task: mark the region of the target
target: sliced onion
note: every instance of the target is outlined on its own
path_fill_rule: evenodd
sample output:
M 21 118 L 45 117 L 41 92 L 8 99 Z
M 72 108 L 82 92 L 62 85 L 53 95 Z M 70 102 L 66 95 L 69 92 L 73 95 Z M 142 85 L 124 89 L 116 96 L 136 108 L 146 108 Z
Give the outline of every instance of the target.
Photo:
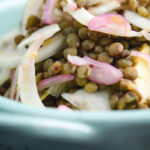
M 150 20 L 144 17 L 143 17 L 136 13 L 128 10 L 126 10 L 124 14 L 124 16 L 128 21 L 129 22 L 134 25 L 140 28 L 148 31 L 149 33 L 150 31 Z
M 43 0 L 28 0 L 28 1 L 25 8 L 23 16 L 22 24 L 22 28 L 23 34 L 26 34 L 26 25 L 28 18 L 32 15 L 40 17 L 39 16 L 39 10 L 43 3 Z
M 42 19 L 42 21 L 46 24 L 52 24 L 56 22 L 56 20 L 55 11 L 54 13 L 58 0 L 46 0 L 46 2 L 43 14 Z
M 84 110 L 97 111 L 101 110 L 105 111 L 109 111 L 110 109 L 109 99 L 109 95 L 107 91 L 100 91 L 93 93 L 88 93 L 83 90 L 78 90 L 77 92 L 73 93 L 64 93 L 63 92 L 62 97 L 76 107 L 80 110 Z
M 59 105 L 57 109 L 59 110 L 69 112 L 73 110 L 67 106 L 63 105 Z
M 11 82 L 10 95 L 9 94 L 10 99 L 14 99 L 14 97 L 16 89 L 17 82 L 18 78 L 18 75 L 19 71 L 18 73 L 18 68 L 17 66 L 15 73 L 14 73 L 12 82 Z
M 17 47 L 19 49 L 21 49 L 25 47 L 25 45 L 29 45 L 33 42 L 37 40 L 39 36 L 42 36 L 40 35 L 44 36 L 44 39 L 47 39 L 51 37 L 56 33 L 61 30 L 60 29 L 60 28 L 58 24 L 53 24 L 42 28 L 35 32 L 29 37 L 23 40 Z
M 61 4 L 63 7 L 63 11 L 65 12 L 69 12 L 74 10 L 78 8 L 77 7 L 76 3 L 72 0 L 65 0 L 67 1 L 62 1 Z
M 26 49 L 22 50 L 24 49 L 20 50 L 14 49 L 15 50 L 10 50 L 0 51 L 0 67 L 7 68 L 12 69 L 10 68 L 15 68 L 23 59 L 26 51 L 27 51 Z M 60 33 L 56 35 L 51 39 L 51 42 L 47 45 L 43 46 L 40 50 L 38 54 L 38 58 L 37 58 L 36 62 L 40 62 L 55 54 L 59 51 L 62 50 L 63 46 L 63 44 L 65 37 L 61 34 L 63 33 Z
M 51 86 L 60 83 L 58 84 L 73 80 L 74 78 L 74 76 L 72 75 L 56 75 L 58 76 L 54 76 L 44 80 L 40 81 L 38 85 L 38 90 L 41 91 L 46 88 L 49 88 Z
M 124 36 L 131 32 L 131 25 L 127 22 L 123 16 L 116 14 L 103 14 L 98 16 L 97 16 L 90 20 L 88 24 L 88 29 L 94 31 L 100 32 L 108 34 L 120 36 Z
M 150 32 L 149 34 L 146 30 L 142 30 L 141 32 L 144 37 L 149 41 L 150 41 Z
M 88 12 L 85 8 L 81 8 L 70 12 L 69 13 L 72 17 L 82 24 L 86 26 L 88 25 L 88 23 L 94 16 Z
M 12 69 L 10 71 L 10 78 L 12 82 L 15 72 L 15 71 L 16 70 Z
M 44 46 L 41 48 L 40 49 L 38 54 L 38 58 L 37 58 L 36 62 L 40 62 L 52 56 L 63 49 L 63 45 L 64 45 L 65 38 L 62 33 L 58 33 L 60 34 L 56 34 L 51 40 L 49 44 Z
M 109 64 L 97 61 L 94 60 L 89 57 L 85 56 L 83 59 L 87 61 L 89 64 L 93 64 L 91 76 L 90 74 L 89 78 L 90 80 L 96 83 L 101 84 L 110 85 L 116 83 L 121 80 L 122 77 L 123 79 L 123 75 L 122 72 L 118 69 Z M 110 76 L 111 73 L 111 78 Z
M 107 13 L 115 9 L 120 7 L 120 3 L 118 1 L 114 0 L 107 2 L 103 4 L 101 4 L 97 6 L 90 7 L 88 10 L 91 14 L 96 15 L 96 16 L 102 14 Z
M 68 55 L 68 61 L 72 64 L 77 65 L 75 66 L 88 65 L 87 61 L 80 57 L 76 56 L 72 56 Z
M 37 52 L 40 47 L 44 41 L 44 38 L 41 37 L 41 38 L 32 44 L 29 48 L 22 63 L 19 67 L 18 84 L 18 88 L 20 96 L 21 102 L 28 105 L 40 107 L 43 107 L 43 105 L 40 99 L 37 88 L 36 84 L 35 73 L 35 68 L 34 63 L 35 65 L 35 59 L 37 55 Z
M 123 76 L 122 72 L 118 69 L 109 64 L 97 61 L 86 56 L 84 58 L 80 58 L 80 57 L 77 59 L 78 56 L 68 56 L 68 61 L 73 64 L 78 66 L 85 65 L 89 65 L 91 67 L 92 71 L 91 75 L 89 76 L 89 80 L 90 80 L 96 83 L 101 84 L 110 85 L 116 83 L 121 80 L 121 79 Z M 110 76 L 111 73 L 111 78 Z
M 145 53 L 134 50 L 132 50 L 131 53 L 132 56 L 136 56 L 142 58 L 142 59 L 147 61 L 149 64 L 150 66 L 150 55 Z

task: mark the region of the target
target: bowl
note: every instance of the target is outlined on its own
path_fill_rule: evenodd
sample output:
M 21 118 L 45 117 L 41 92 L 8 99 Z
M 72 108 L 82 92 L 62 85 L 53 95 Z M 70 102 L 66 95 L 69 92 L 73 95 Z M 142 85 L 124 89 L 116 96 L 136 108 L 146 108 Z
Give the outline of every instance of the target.
M 78 111 L 66 112 L 59 111 L 53 108 L 46 108 L 44 109 L 27 106 L 5 98 L 0 97 L 0 150 L 45 150 L 49 149 L 54 150 L 58 150 L 62 149 L 67 150 L 101 150 L 99 149 L 106 150 L 149 150 L 150 144 L 149 140 L 150 136 L 150 110 L 121 111 L 99 112 Z M 1 20 L 0 31 L 0 36 L 1 36 L 8 32 L 19 25 L 26 0 L 0 0 L 0 16 Z

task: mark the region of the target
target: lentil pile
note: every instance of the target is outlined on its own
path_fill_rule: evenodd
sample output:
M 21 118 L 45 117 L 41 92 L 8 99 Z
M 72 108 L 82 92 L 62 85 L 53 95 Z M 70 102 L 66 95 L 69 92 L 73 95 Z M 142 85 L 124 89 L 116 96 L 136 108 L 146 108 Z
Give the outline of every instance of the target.
M 101 32 L 93 31 L 89 30 L 88 27 L 80 23 L 75 19 L 68 19 L 71 15 L 67 15 L 58 20 L 58 24 L 61 29 L 60 33 L 61 32 L 65 38 L 61 50 L 56 53 L 52 56 L 40 62 L 36 63 L 35 67 L 36 75 L 36 83 L 37 85 L 42 81 L 58 75 L 73 75 L 74 79 L 60 85 L 56 85 L 50 89 L 50 93 L 48 88 L 38 92 L 39 93 L 41 100 L 45 106 L 52 107 L 59 107 L 60 105 L 64 105 L 75 110 L 79 109 L 61 97 L 61 93 L 74 93 L 80 89 L 84 89 L 88 93 L 93 93 L 104 90 L 108 91 L 109 95 L 109 101 L 111 109 L 116 110 L 142 109 L 150 107 L 150 97 L 147 98 L 146 102 L 142 102 L 142 97 L 140 93 L 136 87 L 136 80 L 139 76 L 136 67 L 137 59 L 130 54 L 132 50 L 142 51 L 146 50 L 150 51 L 150 42 L 143 37 L 126 37 L 107 34 Z M 90 76 L 92 73 L 92 66 L 88 65 L 82 65 L 78 66 L 73 64 L 68 61 L 68 55 L 73 56 L 78 56 L 82 58 L 85 56 L 87 56 L 94 60 L 108 64 L 113 66 L 118 69 L 122 72 L 123 76 L 118 82 L 110 85 L 103 84 L 99 84 L 90 80 Z M 120 8 L 113 10 L 118 14 L 122 14 L 125 8 L 127 8 L 137 13 L 143 17 L 150 18 L 150 4 L 149 0 L 128 0 L 121 4 Z M 40 17 L 32 15 L 28 19 L 26 25 L 26 35 L 21 34 L 17 35 L 14 39 L 16 46 L 20 44 L 23 40 L 30 36 L 35 32 L 46 26 L 47 26 Z M 11 84 L 11 80 L 9 78 L 0 88 L 0 95 L 6 96 L 8 94 L 8 90 Z M 89 7 L 87 4 L 87 0 L 74 0 L 78 8 Z M 61 4 L 62 1 L 59 1 L 57 5 L 57 10 L 62 11 L 63 7 Z M 132 30 L 139 32 L 140 28 L 132 24 Z M 51 39 L 47 39 L 41 47 L 47 46 L 51 41 Z M 30 45 L 25 45 L 26 51 Z M 91 7 L 96 7 L 95 5 Z M 111 73 L 110 76 L 111 79 Z

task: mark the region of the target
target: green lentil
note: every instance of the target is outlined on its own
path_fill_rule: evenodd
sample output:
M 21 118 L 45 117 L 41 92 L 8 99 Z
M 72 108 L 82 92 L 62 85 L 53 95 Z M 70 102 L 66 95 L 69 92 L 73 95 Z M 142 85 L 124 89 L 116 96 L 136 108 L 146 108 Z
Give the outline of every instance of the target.
M 102 37 L 99 42 L 101 44 L 99 45 L 106 46 L 112 43 L 112 39 L 108 37 Z
M 125 78 L 132 80 L 134 80 L 138 77 L 138 73 L 136 69 L 133 67 L 128 67 L 124 69 L 123 73 Z
M 82 7 L 84 7 L 86 5 L 86 1 L 88 0 L 76 0 L 76 3 L 79 8 Z
M 37 73 L 36 76 L 36 82 L 37 84 L 42 80 L 43 74 L 41 73 Z
M 87 55 L 93 59 L 97 59 L 98 55 L 95 53 L 91 53 L 93 52 L 90 53 Z
M 57 62 L 52 63 L 48 69 L 48 73 L 51 74 L 55 75 L 59 73 L 61 71 L 62 67 L 62 65 L 60 61 L 55 61 Z
M 88 31 L 88 35 L 90 39 L 96 42 L 99 40 L 99 33 L 94 31 Z
M 82 49 L 86 51 L 92 50 L 94 48 L 95 44 L 93 41 L 89 40 L 84 40 L 81 44 Z
M 73 28 L 78 31 L 79 29 L 83 27 L 84 26 L 77 21 L 75 19 L 73 22 Z
M 66 20 L 61 20 L 59 23 L 59 25 L 61 29 L 65 29 L 66 27 L 70 26 L 70 22 Z
M 129 43 L 126 41 L 122 41 L 119 43 L 122 43 L 124 49 L 129 49 Z
M 126 79 L 121 79 L 120 83 L 119 87 L 120 85 L 120 90 L 125 91 L 132 90 L 136 89 L 136 85 L 130 80 Z
M 35 25 L 40 24 L 40 19 L 36 16 L 33 15 L 29 17 L 27 21 L 26 28 L 27 29 L 28 29 L 35 26 Z
M 138 5 L 138 2 L 135 0 L 129 0 L 129 6 L 131 10 L 135 11 Z
M 108 52 L 110 56 L 117 56 L 121 54 L 123 50 L 123 45 L 120 43 L 118 42 L 116 42 L 112 44 L 108 47 Z
M 104 50 L 102 46 L 98 45 L 96 47 L 95 45 L 94 52 L 96 53 L 100 53 L 104 52 Z
M 130 91 L 126 93 L 124 97 L 125 98 L 127 103 L 131 103 L 135 101 L 138 101 L 139 99 L 138 95 L 134 92 L 132 91 Z
M 75 33 L 76 32 L 75 29 L 71 26 L 67 27 L 63 30 L 63 32 L 66 36 L 67 35 L 71 33 Z
M 131 104 L 127 104 L 126 109 L 133 110 L 131 109 L 136 109 L 137 108 L 137 104 L 135 103 L 129 103 Z
M 87 84 L 87 79 L 85 78 L 79 78 L 77 75 L 76 80 L 76 82 L 78 86 L 85 86 L 86 82 Z
M 79 47 L 80 45 L 80 41 L 77 35 L 78 34 L 72 33 L 71 33 L 67 35 L 66 40 L 67 43 L 69 47 Z
M 104 62 L 110 64 L 113 62 L 113 58 L 108 55 L 107 52 L 102 52 L 104 53 L 100 53 L 98 56 L 98 60 L 101 62 Z
M 52 59 L 48 59 L 44 62 L 43 67 L 44 71 L 48 71 L 48 69 L 53 62 L 53 60 Z
M 27 34 L 30 35 L 36 31 L 37 31 L 37 28 L 35 27 L 31 27 L 33 28 L 29 28 L 27 31 Z
M 93 83 L 94 82 L 90 82 L 88 83 L 84 86 L 84 90 L 89 93 L 91 93 L 96 92 L 98 88 L 97 84 Z
M 85 65 L 81 66 L 77 69 L 77 76 L 80 78 L 87 78 L 91 73 L 91 68 L 88 66 L 83 66 Z
M 38 62 L 40 63 L 36 63 L 35 66 L 36 73 L 44 71 L 43 70 L 43 62 Z
M 61 74 L 67 75 L 71 74 L 72 69 L 70 64 L 68 63 L 64 63 L 66 64 L 63 64 L 61 72 Z
M 149 15 L 149 14 L 148 10 L 144 7 L 138 7 L 138 9 L 137 9 L 139 14 L 144 17 L 148 17 Z
M 22 35 L 17 35 L 19 36 L 16 36 L 14 40 L 16 45 L 17 45 L 26 37 Z
M 131 60 L 125 59 L 121 59 L 117 61 L 117 66 L 121 68 L 130 67 L 134 64 L 133 63 Z
M 110 98 L 110 104 L 112 109 L 116 109 L 119 99 L 118 95 L 117 94 L 113 94 Z
M 148 107 L 147 103 L 142 101 L 141 100 L 138 104 L 138 108 L 143 109 L 147 109 Z
M 128 57 L 130 55 L 130 51 L 126 49 L 122 51 L 121 56 L 121 57 L 125 58 L 123 57 Z
M 125 97 L 121 97 L 118 103 L 117 108 L 118 110 L 122 110 L 126 107 L 126 103 L 127 104 L 125 99 L 123 98 Z
M 43 76 L 44 79 L 49 78 L 52 74 L 48 72 L 43 72 L 42 76 Z
M 81 39 L 87 39 L 88 37 L 88 28 L 87 27 L 83 27 L 79 29 L 78 34 Z
M 149 0 L 138 0 L 138 1 L 140 5 L 144 5 L 144 6 L 148 4 L 149 2 Z
M 66 60 L 68 55 L 75 56 L 77 55 L 77 48 L 66 48 L 63 52 L 64 58 L 65 56 Z

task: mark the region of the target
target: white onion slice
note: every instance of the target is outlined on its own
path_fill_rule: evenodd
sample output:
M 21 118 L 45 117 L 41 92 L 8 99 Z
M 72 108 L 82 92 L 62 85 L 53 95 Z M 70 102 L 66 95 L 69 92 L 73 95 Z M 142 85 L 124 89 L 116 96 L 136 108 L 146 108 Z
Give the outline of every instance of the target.
M 140 28 L 148 31 L 149 33 L 150 31 L 150 20 L 146 18 L 145 18 L 134 12 L 127 10 L 126 10 L 124 14 L 124 16 L 127 20 L 127 21 L 136 26 Z
M 25 45 L 29 45 L 33 42 L 37 40 L 39 36 L 43 35 L 45 39 L 49 39 L 47 38 L 53 36 L 56 32 L 60 31 L 60 28 L 58 24 L 53 24 L 48 26 L 47 26 L 40 29 L 32 34 L 30 34 L 32 35 L 22 41 L 17 47 L 19 49 L 25 48 L 24 47 Z
M 36 62 L 40 62 L 52 56 L 58 52 L 62 50 L 65 38 L 62 33 L 58 33 L 60 34 L 56 34 L 51 40 L 51 42 L 47 45 L 46 45 L 41 48 L 40 49 L 38 53 L 38 57 L 36 61 Z
M 80 110 L 84 110 L 97 111 L 101 110 L 108 111 L 110 110 L 109 97 L 109 95 L 107 91 L 100 91 L 93 93 L 88 93 L 83 90 L 78 90 L 78 91 L 72 94 L 67 93 L 63 93 L 62 96 L 62 97 L 76 107 Z
M 43 3 L 43 0 L 28 0 L 28 1 L 25 8 L 23 16 L 22 24 L 22 28 L 23 34 L 26 34 L 26 25 L 28 18 L 32 15 L 39 16 L 39 10 Z
M 86 26 L 88 26 L 88 23 L 94 16 L 88 12 L 85 8 L 81 8 L 70 12 L 69 13 L 72 17 L 82 24 Z
M 37 54 L 38 49 L 39 49 L 42 44 L 44 40 L 42 39 L 40 39 L 33 43 L 29 48 L 28 52 L 27 52 L 23 61 L 21 65 L 19 65 L 18 85 L 18 88 L 22 104 L 23 103 L 32 106 L 43 107 L 43 105 L 40 99 L 37 88 L 36 84 L 35 73 L 35 65 L 34 67 L 35 62 L 35 58 Z
M 62 50 L 63 46 L 63 44 L 65 37 L 61 34 L 63 33 L 58 33 L 60 34 L 57 34 L 52 38 L 50 43 L 49 44 L 44 46 L 41 48 L 40 48 L 36 62 L 40 62 L 48 58 L 49 57 L 53 56 L 55 54 L 59 51 Z M 23 59 L 26 51 L 27 51 L 26 49 L 22 50 L 24 49 L 20 50 L 14 49 L 15 50 L 10 50 L 0 51 L 0 67 L 7 68 L 12 69 L 10 68 L 15 68 Z
M 102 14 L 107 13 L 115 9 L 120 7 L 120 3 L 118 1 L 114 0 L 107 2 L 103 4 L 101 4 L 97 6 L 90 7 L 88 10 L 91 14 L 96 15 L 96 16 Z

